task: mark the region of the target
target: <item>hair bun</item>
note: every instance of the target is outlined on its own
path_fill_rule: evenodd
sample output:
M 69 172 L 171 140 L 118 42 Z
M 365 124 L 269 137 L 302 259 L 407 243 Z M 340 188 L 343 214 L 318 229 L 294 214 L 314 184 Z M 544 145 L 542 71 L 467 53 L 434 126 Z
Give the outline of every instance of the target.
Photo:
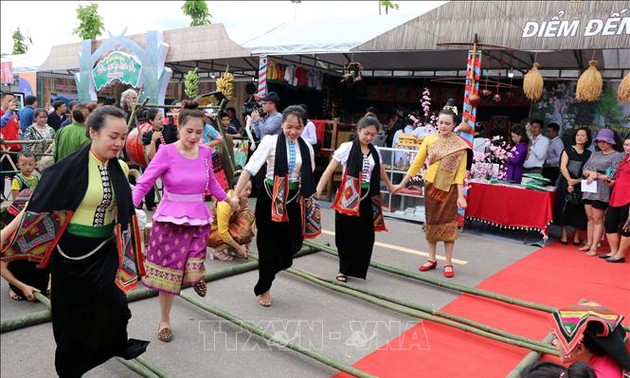
M 443 111 L 450 111 L 456 115 L 457 116 L 459 115 L 458 112 L 457 106 L 455 104 L 455 99 L 453 98 L 449 98 L 447 102 L 443 108 Z
M 193 110 L 194 109 L 198 109 L 199 105 L 196 101 L 192 100 L 183 100 L 181 104 L 183 110 L 184 109 L 189 109 Z

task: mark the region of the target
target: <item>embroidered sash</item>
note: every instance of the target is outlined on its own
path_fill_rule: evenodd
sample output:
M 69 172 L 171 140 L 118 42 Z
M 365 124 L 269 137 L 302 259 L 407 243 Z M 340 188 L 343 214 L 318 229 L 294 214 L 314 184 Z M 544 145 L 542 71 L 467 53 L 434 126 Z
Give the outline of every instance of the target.
M 453 134 L 445 138 L 440 138 L 435 142 L 428 146 L 429 165 L 439 164 L 437 173 L 434 180 L 432 188 L 427 194 L 439 202 L 444 202 L 456 175 L 460 164 L 461 159 L 465 156 L 465 149 L 468 148 L 465 142 L 457 134 Z

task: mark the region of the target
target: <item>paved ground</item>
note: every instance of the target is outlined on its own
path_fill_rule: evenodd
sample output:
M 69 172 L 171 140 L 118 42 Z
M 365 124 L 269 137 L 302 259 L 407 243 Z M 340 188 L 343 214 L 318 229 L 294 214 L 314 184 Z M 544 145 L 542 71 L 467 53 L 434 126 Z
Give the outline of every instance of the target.
M 416 323 L 414 319 L 332 291 L 285 272 L 278 275 L 272 290 L 273 305 L 270 309 L 259 306 L 253 293 L 257 272 L 253 271 L 209 283 L 205 301 L 270 331 L 282 332 L 294 342 L 351 365 Z M 173 340 L 169 344 L 158 341 L 156 335 L 159 317 L 157 297 L 130 303 L 133 316 L 129 326 L 129 336 L 152 341 L 145 356 L 174 377 L 210 376 L 215 377 L 324 377 L 333 375 L 338 371 L 292 351 L 269 345 L 262 339 L 192 305 L 180 298 L 176 299 L 172 313 Z M 455 282 L 473 286 L 491 275 L 539 248 L 523 244 L 523 233 L 499 230 L 474 224 L 461 234 L 455 249 Z M 51 323 L 4 333 L 0 336 L 1 365 L 0 372 L 1 377 L 54 377 L 54 344 Z M 426 260 L 426 243 L 419 224 L 387 218 L 388 233 L 378 233 L 372 260 L 412 271 Z M 351 284 L 438 309 L 456 298 L 457 294 L 371 268 L 366 281 L 351 279 Z M 294 267 L 332 279 L 339 269 L 336 257 L 320 252 L 296 259 Z M 43 304 L 11 301 L 7 295 L 8 287 L 3 280 L 0 290 L 0 318 L 4 320 L 14 316 L 44 310 Z M 138 377 L 113 359 L 88 373 L 86 377 Z M 323 234 L 316 241 L 334 243 L 334 213 L 329 209 L 323 209 Z M 208 259 L 207 271 L 214 271 L 244 262 L 239 260 L 228 263 Z M 440 269 L 425 274 L 443 279 Z M 530 233 L 530 240 L 535 241 L 535 235 Z M 356 338 L 364 334 L 369 338 Z

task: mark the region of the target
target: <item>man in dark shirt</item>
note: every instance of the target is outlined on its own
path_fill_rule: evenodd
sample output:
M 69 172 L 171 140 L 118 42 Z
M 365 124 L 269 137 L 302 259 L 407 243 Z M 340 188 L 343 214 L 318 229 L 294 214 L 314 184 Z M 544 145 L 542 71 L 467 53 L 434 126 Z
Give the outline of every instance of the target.
M 47 122 L 49 126 L 50 126 L 57 131 L 60 129 L 61 125 L 67 118 L 66 113 L 66 105 L 64 101 L 58 100 L 53 103 L 53 110 L 48 114 L 48 118 Z

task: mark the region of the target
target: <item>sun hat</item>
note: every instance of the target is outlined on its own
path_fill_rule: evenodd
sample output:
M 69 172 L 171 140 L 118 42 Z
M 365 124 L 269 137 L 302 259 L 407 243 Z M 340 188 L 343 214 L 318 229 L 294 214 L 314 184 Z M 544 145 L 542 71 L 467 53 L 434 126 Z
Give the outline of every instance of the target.
M 595 141 L 603 141 L 608 143 L 612 145 L 616 144 L 613 131 L 610 129 L 600 129 L 595 139 Z

